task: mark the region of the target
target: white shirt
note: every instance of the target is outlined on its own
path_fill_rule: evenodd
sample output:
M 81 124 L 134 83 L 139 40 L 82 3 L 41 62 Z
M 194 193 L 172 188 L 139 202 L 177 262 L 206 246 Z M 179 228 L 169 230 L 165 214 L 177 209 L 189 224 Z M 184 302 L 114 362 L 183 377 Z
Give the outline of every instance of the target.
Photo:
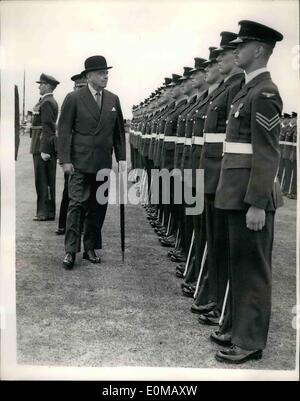
M 89 83 L 88 86 L 88 87 L 90 91 L 93 96 L 93 98 L 97 101 L 96 93 L 97 95 L 98 91 L 93 88 Z M 102 96 L 102 91 L 103 90 L 99 91 L 100 95 L 101 98 Z
M 265 72 L 268 72 L 268 69 L 265 67 L 261 67 L 263 68 L 260 68 L 251 72 L 252 73 L 246 74 L 245 72 L 245 84 L 246 84 L 256 77 L 257 76 Z

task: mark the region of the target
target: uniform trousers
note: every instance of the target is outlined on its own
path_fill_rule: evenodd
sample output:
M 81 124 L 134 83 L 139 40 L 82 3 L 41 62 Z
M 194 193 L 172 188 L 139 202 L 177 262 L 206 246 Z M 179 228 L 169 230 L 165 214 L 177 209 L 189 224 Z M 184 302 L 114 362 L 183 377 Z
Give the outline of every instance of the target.
M 246 211 L 233 211 L 229 210 L 224 212 L 226 216 L 228 232 L 228 255 L 230 290 L 230 304 L 232 343 L 246 350 L 256 350 L 265 348 L 267 340 L 271 310 L 271 265 L 275 212 L 266 212 L 266 223 L 263 229 L 259 231 L 249 230 L 246 226 Z
M 220 209 L 216 209 L 214 206 L 215 194 L 205 194 L 205 211 L 207 243 L 207 259 L 208 267 L 209 295 L 210 301 L 217 304 L 216 309 L 221 311 L 228 280 L 228 273 L 227 250 L 224 246 L 226 242 L 227 233 L 226 228 L 226 221 L 224 211 Z
M 35 184 L 37 196 L 37 203 L 36 216 L 43 218 L 55 218 L 55 194 L 56 172 L 57 159 L 55 155 L 51 155 L 51 157 L 47 162 L 42 159 L 40 154 L 33 154 L 33 159 L 35 180 Z
M 68 190 L 69 194 L 69 202 L 66 225 L 65 242 L 65 251 L 75 253 L 80 252 L 81 246 L 81 238 L 82 226 L 83 228 L 83 243 L 85 251 L 102 248 L 102 239 L 101 232 L 107 209 L 107 201 L 103 204 L 98 203 L 96 196 L 98 188 L 108 180 L 96 181 L 96 173 L 84 173 L 76 170 L 69 178 Z M 106 189 L 105 194 L 107 200 L 108 192 Z

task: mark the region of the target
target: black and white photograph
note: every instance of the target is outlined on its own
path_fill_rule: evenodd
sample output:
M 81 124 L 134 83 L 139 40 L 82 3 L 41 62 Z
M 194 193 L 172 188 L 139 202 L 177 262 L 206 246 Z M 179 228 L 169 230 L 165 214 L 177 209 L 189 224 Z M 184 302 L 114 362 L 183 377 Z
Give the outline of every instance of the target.
M 4 1 L 0 2 L 1 34 L 0 59 L 1 81 L 1 225 L 0 311 L 1 315 L 1 380 L 169 380 L 176 381 L 233 380 L 246 381 L 299 380 L 299 228 L 297 190 L 299 157 L 298 130 L 300 49 L 299 40 L 299 2 L 295 0 L 155 0 L 67 1 Z M 123 397 L 138 398 L 134 391 Z

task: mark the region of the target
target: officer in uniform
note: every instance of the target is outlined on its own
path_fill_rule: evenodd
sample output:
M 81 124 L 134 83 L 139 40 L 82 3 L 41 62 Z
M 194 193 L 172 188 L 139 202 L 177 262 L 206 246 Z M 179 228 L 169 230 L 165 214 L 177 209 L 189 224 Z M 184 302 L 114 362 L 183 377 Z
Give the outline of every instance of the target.
M 192 137 L 191 161 L 192 175 L 192 185 L 194 193 L 196 192 L 196 172 L 199 167 L 200 157 L 202 152 L 203 140 L 203 132 L 206 115 L 210 100 L 220 84 L 221 79 L 221 74 L 216 66 L 215 47 L 209 47 L 209 61 L 202 60 L 201 65 L 197 74 L 197 80 L 202 82 L 202 92 L 200 97 L 193 109 L 189 112 L 186 123 L 186 131 L 185 133 L 187 137 Z M 200 214 L 193 216 L 194 241 L 195 257 L 192 262 L 188 267 L 184 281 L 181 286 L 182 290 L 184 296 L 193 297 L 194 295 L 196 281 L 198 277 L 203 259 L 204 263 L 204 251 L 206 243 L 205 212 Z M 194 304 L 192 306 L 191 311 L 197 313 L 202 313 L 210 310 L 215 303 L 208 305 L 207 285 L 208 283 L 206 273 L 207 264 L 205 262 L 205 269 L 202 275 L 201 286 Z M 205 71 L 209 63 L 211 66 L 211 72 L 208 78 Z M 177 276 L 181 275 L 177 270 Z M 180 267 L 177 268 L 180 272 Z
M 227 251 L 223 246 L 226 237 L 224 213 L 214 207 L 215 193 L 217 186 L 220 172 L 227 119 L 229 112 L 232 100 L 240 89 L 244 81 L 244 75 L 241 69 L 235 65 L 233 51 L 235 46 L 229 43 L 238 36 L 234 33 L 225 31 L 220 34 L 221 38 L 220 47 L 213 52 L 217 57 L 216 61 L 217 63 L 215 68 L 218 68 L 224 80 L 211 97 L 207 111 L 204 126 L 204 144 L 202 150 L 200 161 L 200 166 L 204 171 L 205 216 L 206 220 L 207 250 L 208 276 L 209 294 L 210 302 L 216 302 L 215 308 L 207 314 L 199 315 L 199 323 L 210 325 L 217 325 L 220 317 L 228 278 L 228 269 L 226 261 Z
M 252 359 L 260 359 L 267 340 L 271 308 L 271 264 L 275 209 L 282 204 L 279 184 L 275 181 L 279 163 L 279 149 L 280 119 L 282 111 L 282 102 L 276 85 L 272 82 L 270 74 L 267 69 L 267 64 L 277 41 L 281 41 L 283 37 L 280 33 L 264 25 L 250 21 L 241 21 L 238 37 L 234 42 L 238 47 L 235 52 L 237 65 L 245 70 L 245 85 L 233 99 L 228 120 L 221 171 L 215 198 L 215 207 L 224 211 L 227 223 L 227 231 L 228 244 L 222 245 L 229 248 L 229 261 L 231 324 L 231 330 L 219 336 L 215 332 L 211 339 L 227 348 L 218 351 L 215 358 L 219 361 L 236 364 Z
M 69 176 L 66 174 L 64 174 L 64 186 L 60 208 L 58 224 L 58 228 L 56 232 L 54 232 L 58 235 L 64 235 L 65 233 L 66 220 L 69 201 L 68 190 L 68 180 Z M 74 91 L 86 86 L 86 77 L 85 77 L 81 74 L 76 74 L 71 77 L 71 79 L 74 83 Z
M 285 168 L 283 155 L 284 151 L 285 144 L 285 140 L 288 124 L 289 126 L 289 121 L 291 117 L 288 113 L 283 113 L 282 117 L 280 135 L 279 140 L 280 158 L 280 162 L 278 172 L 278 179 L 281 184 L 282 181 L 284 168 Z
M 59 83 L 55 78 L 49 75 L 42 73 L 38 82 L 41 97 L 33 110 L 32 135 L 30 152 L 33 156 L 34 171 L 35 177 L 35 184 L 37 195 L 37 206 L 36 215 L 33 220 L 38 221 L 55 220 L 55 191 L 56 169 L 57 160 L 56 153 L 56 122 L 58 115 L 58 106 L 56 100 L 54 99 L 53 92 Z

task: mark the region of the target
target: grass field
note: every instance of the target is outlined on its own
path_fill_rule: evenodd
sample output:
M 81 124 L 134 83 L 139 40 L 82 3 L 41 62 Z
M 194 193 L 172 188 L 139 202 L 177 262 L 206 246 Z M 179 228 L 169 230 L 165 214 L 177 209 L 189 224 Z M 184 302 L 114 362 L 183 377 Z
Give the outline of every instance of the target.
M 126 206 L 126 253 L 125 264 L 121 263 L 119 224 L 119 214 L 117 206 L 109 206 L 104 229 L 104 248 L 102 252 L 103 263 L 99 265 L 90 264 L 79 255 L 74 270 L 66 271 L 60 266 L 64 253 L 63 237 L 54 235 L 58 222 L 39 223 L 32 221 L 35 211 L 35 193 L 32 158 L 29 152 L 29 138 L 22 135 L 16 170 L 17 225 L 16 231 L 17 347 L 18 363 L 37 365 L 104 366 L 131 366 L 213 368 L 226 368 L 226 365 L 218 363 L 213 357 L 218 347 L 208 341 L 211 329 L 198 324 L 196 315 L 190 314 L 191 299 L 181 296 L 180 281 L 174 276 L 175 266 L 166 255 L 166 249 L 162 248 L 146 219 L 145 210 L 140 206 Z M 278 211 L 276 222 L 276 232 L 273 257 L 273 307 L 268 346 L 261 361 L 244 364 L 243 369 L 294 369 L 296 332 L 292 327 L 293 314 L 292 309 L 296 302 L 296 201 L 285 199 L 285 206 Z M 58 166 L 57 177 L 57 205 L 59 206 L 64 176 Z

